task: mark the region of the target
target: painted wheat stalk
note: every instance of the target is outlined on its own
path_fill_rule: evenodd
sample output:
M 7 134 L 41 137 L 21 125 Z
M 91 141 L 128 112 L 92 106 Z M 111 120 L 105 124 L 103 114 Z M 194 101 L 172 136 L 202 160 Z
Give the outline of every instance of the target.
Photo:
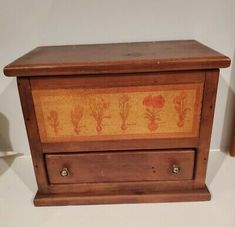
M 130 109 L 129 99 L 130 99 L 128 95 L 122 95 L 119 100 L 119 108 L 120 112 L 119 112 L 121 119 L 121 129 L 124 131 L 128 128 L 127 121 Z
M 74 129 L 74 131 L 78 136 L 79 134 L 81 129 L 80 128 L 80 124 L 83 116 L 84 110 L 84 108 L 78 105 L 72 110 L 71 111 L 71 121 L 73 125 Z
M 176 110 L 178 115 L 178 119 L 177 126 L 179 127 L 183 127 L 184 125 L 185 120 L 187 112 L 190 111 L 190 108 L 186 108 L 186 101 L 187 101 L 186 99 L 187 97 L 185 93 L 183 92 L 182 91 L 179 95 L 174 98 L 173 103 L 174 101 L 175 110 Z
M 48 116 L 47 117 L 48 122 L 49 120 L 49 124 L 53 129 L 53 130 L 56 135 L 58 132 L 59 123 L 58 116 L 58 112 L 54 110 L 51 110 Z

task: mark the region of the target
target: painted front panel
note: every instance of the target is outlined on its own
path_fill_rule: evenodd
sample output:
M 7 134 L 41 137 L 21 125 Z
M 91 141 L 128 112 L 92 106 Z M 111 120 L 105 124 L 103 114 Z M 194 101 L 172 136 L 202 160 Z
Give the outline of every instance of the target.
M 46 143 L 55 142 L 78 141 L 91 140 L 89 141 L 104 140 L 126 139 L 147 138 L 168 138 L 197 137 L 199 132 L 199 126 L 202 96 L 202 84 L 166 85 L 110 88 L 80 89 L 58 89 L 32 90 L 33 96 L 40 135 L 42 142 Z

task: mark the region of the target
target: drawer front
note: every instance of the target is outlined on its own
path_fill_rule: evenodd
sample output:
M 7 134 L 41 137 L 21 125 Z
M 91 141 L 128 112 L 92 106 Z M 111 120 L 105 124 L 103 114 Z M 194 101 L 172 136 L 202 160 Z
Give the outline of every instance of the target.
M 148 181 L 163 181 L 186 180 L 193 179 L 194 160 L 195 152 L 192 150 L 170 151 L 158 151 L 118 152 L 96 153 L 66 154 L 50 154 L 46 155 L 46 162 L 49 179 L 50 184 L 62 184 L 67 183 L 74 184 L 78 183 L 107 182 L 125 182 Z
M 114 87 L 87 89 L 80 88 L 68 89 L 38 89 L 32 90 L 41 141 L 45 143 L 95 141 L 109 141 L 141 139 L 189 138 L 198 137 L 200 120 L 203 85 L 202 83 L 193 83 L 189 84 L 171 84 L 148 86 Z

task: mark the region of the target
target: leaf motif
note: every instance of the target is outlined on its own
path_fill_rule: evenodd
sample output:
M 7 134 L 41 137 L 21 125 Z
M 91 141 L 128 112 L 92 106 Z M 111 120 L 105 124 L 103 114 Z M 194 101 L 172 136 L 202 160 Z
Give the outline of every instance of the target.
M 146 108 L 146 111 L 150 113 L 151 114 L 154 112 L 148 108 Z
M 147 117 L 152 118 L 153 116 L 153 115 L 149 113 L 145 113 L 144 116 L 149 116 Z

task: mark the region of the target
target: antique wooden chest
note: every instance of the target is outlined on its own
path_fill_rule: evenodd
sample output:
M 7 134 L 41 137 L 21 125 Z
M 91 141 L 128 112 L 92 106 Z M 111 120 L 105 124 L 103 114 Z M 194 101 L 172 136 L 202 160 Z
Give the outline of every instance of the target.
M 4 68 L 5 75 L 17 77 L 19 92 L 31 151 L 38 187 L 38 191 L 34 200 L 35 206 L 54 205 L 150 202 L 210 200 L 210 194 L 205 185 L 205 181 L 213 118 L 219 72 L 219 68 L 230 66 L 229 58 L 193 40 L 185 41 L 170 41 L 114 44 L 80 45 L 38 47 Z

